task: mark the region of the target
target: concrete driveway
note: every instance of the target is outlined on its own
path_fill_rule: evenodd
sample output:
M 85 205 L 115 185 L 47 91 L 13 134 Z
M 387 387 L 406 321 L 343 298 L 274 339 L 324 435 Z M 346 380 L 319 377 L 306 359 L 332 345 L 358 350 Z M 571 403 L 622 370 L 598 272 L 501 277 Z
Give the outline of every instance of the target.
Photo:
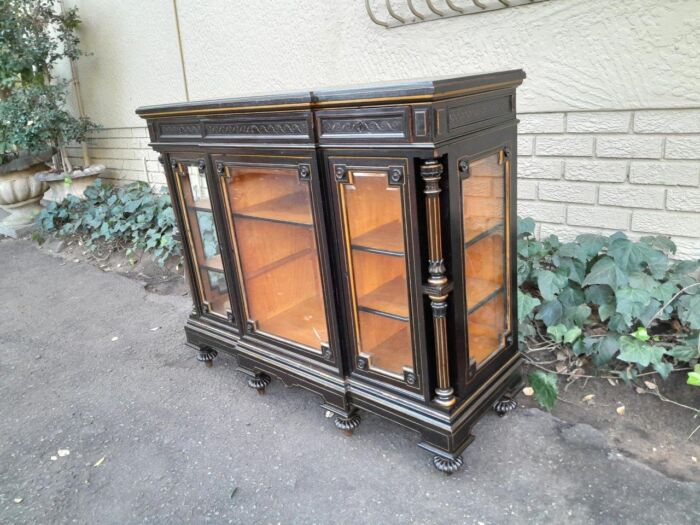
M 188 297 L 155 295 L 144 290 L 143 284 L 82 263 L 66 262 L 38 250 L 29 241 L 2 240 L 0 250 L 0 523 L 384 523 L 616 523 L 700 523 L 700 484 L 675 481 L 610 449 L 603 435 L 588 425 L 570 425 L 536 409 L 520 410 L 504 418 L 488 415 L 473 429 L 476 439 L 464 454 L 465 470 L 448 478 L 433 469 L 428 455 L 417 448 L 418 435 L 368 414 L 352 439 L 340 434 L 319 407 L 319 398 L 299 389 L 286 389 L 274 379 L 267 396 L 258 396 L 235 370 L 235 359 L 219 358 L 211 370 L 200 365 L 184 342 L 183 324 L 190 309 Z

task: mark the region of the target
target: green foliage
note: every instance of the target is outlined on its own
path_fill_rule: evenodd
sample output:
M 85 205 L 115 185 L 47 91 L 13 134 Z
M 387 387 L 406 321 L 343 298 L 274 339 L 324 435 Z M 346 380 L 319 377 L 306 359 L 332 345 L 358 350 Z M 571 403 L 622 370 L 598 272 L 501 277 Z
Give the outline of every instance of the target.
M 597 367 L 605 367 L 625 380 L 632 380 L 645 369 L 651 368 L 665 378 L 675 366 L 694 365 L 700 357 L 699 335 L 700 329 L 700 284 L 697 279 L 700 260 L 675 262 L 671 258 L 677 248 L 667 237 L 645 237 L 636 242 L 619 232 L 609 237 L 592 234 L 579 235 L 573 242 L 561 243 L 555 235 L 539 241 L 534 236 L 535 223 L 530 219 L 521 219 L 518 224 L 517 269 L 519 286 L 518 303 L 522 346 L 530 344 L 546 332 L 548 341 L 569 352 L 579 364 L 588 362 Z
M 558 393 L 557 378 L 555 374 L 541 371 L 534 371 L 528 375 L 529 382 L 534 391 L 535 398 L 536 398 L 540 405 L 548 411 L 551 411 L 555 404 Z
M 98 179 L 94 184 L 85 190 L 85 200 L 70 195 L 60 203 L 52 202 L 40 212 L 36 222 L 41 231 L 54 233 L 60 236 L 77 235 L 84 239 L 88 248 L 94 247 L 99 243 L 107 243 L 117 247 L 126 247 L 129 254 L 138 248 L 153 253 L 156 260 L 162 265 L 171 257 L 180 255 L 180 245 L 173 237 L 173 232 L 176 225 L 174 214 L 168 193 L 153 193 L 146 183 L 133 183 L 123 187 L 117 187 L 104 183 Z M 206 251 L 211 250 L 215 237 L 213 225 L 201 224 Z
M 700 386 L 700 364 L 696 364 L 693 371 L 688 372 L 687 384 L 695 386 Z
M 76 31 L 80 23 L 76 7 L 60 12 L 53 0 L 0 0 L 0 163 L 10 161 L 22 151 L 36 153 L 74 141 L 83 141 L 87 132 L 97 127 L 87 119 L 74 117 L 64 110 L 67 84 L 52 78 L 54 66 L 63 59 L 75 60 L 82 55 Z

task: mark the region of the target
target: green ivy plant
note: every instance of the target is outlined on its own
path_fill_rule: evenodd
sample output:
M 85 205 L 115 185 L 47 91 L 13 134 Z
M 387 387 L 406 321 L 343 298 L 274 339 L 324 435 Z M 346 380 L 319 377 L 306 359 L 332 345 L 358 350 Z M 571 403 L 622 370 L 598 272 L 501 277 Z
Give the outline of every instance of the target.
M 152 253 L 156 261 L 161 265 L 172 258 L 180 256 L 180 244 L 172 237 L 176 223 L 169 195 L 165 192 L 154 193 L 147 183 L 137 182 L 121 187 L 114 186 L 99 179 L 84 191 L 84 200 L 69 194 L 61 203 L 52 202 L 40 212 L 37 218 L 37 225 L 40 231 L 53 233 L 59 236 L 77 235 L 84 240 L 87 247 L 92 248 L 106 244 L 118 248 L 126 248 L 127 256 L 131 256 L 139 249 Z
M 532 219 L 519 219 L 517 248 L 518 302 L 518 317 L 521 349 L 526 352 L 545 348 L 557 351 L 558 371 L 575 378 L 586 364 L 615 375 L 627 382 L 635 381 L 640 374 L 652 369 L 664 379 L 676 368 L 692 368 L 700 357 L 700 284 L 697 279 L 700 261 L 672 261 L 677 248 L 668 237 L 643 237 L 638 241 L 633 241 L 620 232 L 607 236 L 584 233 L 571 242 L 562 242 L 554 235 L 538 241 L 534 236 L 535 224 Z M 698 380 L 691 371 L 688 383 L 695 384 Z M 541 388 L 550 388 L 540 380 Z

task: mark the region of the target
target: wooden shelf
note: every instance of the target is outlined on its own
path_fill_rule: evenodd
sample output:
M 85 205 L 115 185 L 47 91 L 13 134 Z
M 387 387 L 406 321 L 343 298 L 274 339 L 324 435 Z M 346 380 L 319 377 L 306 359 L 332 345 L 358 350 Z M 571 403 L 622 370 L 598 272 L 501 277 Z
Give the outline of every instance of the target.
M 371 368 L 375 369 L 379 369 L 402 376 L 404 366 L 411 366 L 412 361 L 410 335 L 408 325 L 366 352 L 371 356 Z
M 187 203 L 187 207 L 195 210 L 200 211 L 211 212 L 212 210 L 211 203 L 209 199 L 201 199 L 192 203 Z
M 221 256 L 220 254 L 211 257 L 199 263 L 200 266 L 213 271 L 223 272 L 223 266 Z
M 294 305 L 278 314 L 266 319 L 258 319 L 259 331 L 264 332 L 296 342 L 315 349 L 320 349 L 322 343 L 327 343 L 328 339 L 323 302 L 319 297 L 313 296 Z
M 309 227 L 313 226 L 313 220 L 311 214 L 310 199 L 308 194 L 300 192 L 295 192 L 234 211 L 233 215 L 236 217 L 264 220 L 286 224 Z
M 281 258 L 246 274 L 248 279 L 255 279 L 287 264 L 289 264 L 302 257 L 312 254 L 313 250 L 309 248 L 307 248 Z
M 476 310 L 488 300 L 491 297 L 495 295 L 503 289 L 503 283 L 472 277 L 467 277 L 467 293 L 468 311 L 471 313 Z
M 359 236 L 352 241 L 352 249 L 372 251 L 379 253 L 386 253 L 391 255 L 404 256 L 404 240 L 402 226 L 400 220 L 394 220 L 371 230 Z
M 501 218 L 484 218 L 480 219 L 470 219 L 468 228 L 464 230 L 465 240 L 464 247 L 467 248 L 484 238 L 497 233 L 503 234 L 503 222 Z
M 409 312 L 408 306 L 407 285 L 405 279 L 398 277 L 383 284 L 377 288 L 358 298 L 358 306 L 365 311 L 373 310 L 401 317 L 401 320 L 408 320 Z M 370 311 L 369 313 L 375 313 Z

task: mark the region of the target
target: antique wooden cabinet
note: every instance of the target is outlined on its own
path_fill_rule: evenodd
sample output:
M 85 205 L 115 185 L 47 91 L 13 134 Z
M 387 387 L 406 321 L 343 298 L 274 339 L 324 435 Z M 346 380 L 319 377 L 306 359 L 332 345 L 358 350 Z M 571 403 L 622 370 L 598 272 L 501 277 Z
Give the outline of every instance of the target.
M 462 466 L 462 452 L 472 439 L 470 429 L 479 415 L 492 406 L 500 415 L 516 407 L 513 398 L 521 382 L 516 332 L 515 212 L 516 208 L 516 134 L 515 89 L 526 76 L 519 70 L 479 75 L 246 98 L 143 107 L 136 112 L 148 121 L 152 147 L 161 154 L 181 231 L 194 307 L 185 329 L 188 343 L 199 350 L 198 359 L 210 365 L 219 350 L 235 355 L 249 385 L 262 393 L 273 376 L 320 394 L 323 408 L 336 414 L 335 426 L 349 433 L 359 425 L 361 409 L 376 414 L 418 431 L 438 470 L 450 473 Z

